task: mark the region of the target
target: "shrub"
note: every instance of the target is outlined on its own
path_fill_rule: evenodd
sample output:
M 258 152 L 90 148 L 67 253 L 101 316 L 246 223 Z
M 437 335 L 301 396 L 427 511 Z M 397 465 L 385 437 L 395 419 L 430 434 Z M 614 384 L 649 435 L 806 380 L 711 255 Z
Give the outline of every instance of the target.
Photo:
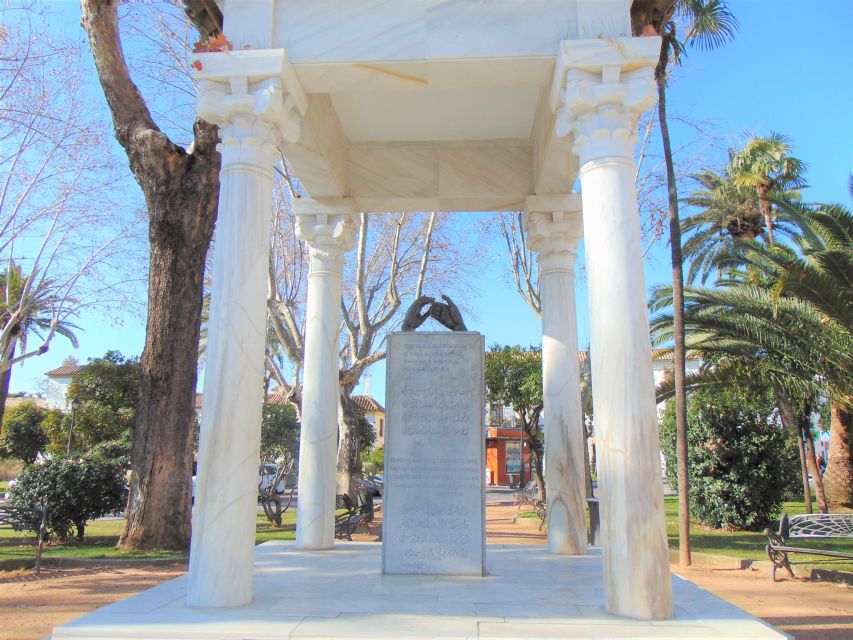
M 769 402 L 758 393 L 747 399 L 729 390 L 694 392 L 688 400 L 688 449 L 690 492 L 690 510 L 692 518 L 705 526 L 733 530 L 759 530 L 778 517 L 782 502 L 798 478 L 799 464 L 792 449 L 786 442 L 788 435 L 781 427 Z M 670 401 L 667 405 L 661 423 L 661 443 L 667 466 L 667 475 L 672 486 L 676 486 L 675 423 L 674 404 Z
M 98 458 L 115 464 L 125 470 L 130 469 L 131 463 L 131 449 L 132 445 L 130 432 L 126 431 L 121 437 L 115 440 L 104 441 L 96 445 L 88 452 L 87 457 L 94 458 Z
M 32 508 L 47 503 L 47 526 L 60 540 L 66 541 L 73 525 L 76 529 L 78 542 L 83 540 L 86 521 L 119 511 L 124 507 L 127 497 L 124 471 L 117 465 L 99 458 L 76 460 L 49 460 L 41 464 L 28 466 L 20 476 L 18 484 L 12 489 L 10 501 L 13 507 Z
M 36 459 L 38 453 L 44 449 L 47 444 L 48 440 L 42 428 L 42 424 L 47 414 L 46 410 L 39 407 L 32 401 L 26 401 L 7 410 L 3 420 L 3 428 L 2 441 L 0 441 L 0 450 L 4 456 L 21 460 L 26 464 L 32 464 Z

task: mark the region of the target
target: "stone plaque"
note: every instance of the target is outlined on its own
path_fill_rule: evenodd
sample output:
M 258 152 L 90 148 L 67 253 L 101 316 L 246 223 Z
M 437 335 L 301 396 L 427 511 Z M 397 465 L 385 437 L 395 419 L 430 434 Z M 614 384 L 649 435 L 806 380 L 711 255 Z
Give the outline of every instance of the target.
M 405 574 L 483 575 L 485 542 L 484 485 L 484 336 L 473 332 L 402 332 L 389 335 L 386 380 L 387 427 L 385 441 L 385 488 L 383 502 L 383 536 L 382 561 L 384 574 Z

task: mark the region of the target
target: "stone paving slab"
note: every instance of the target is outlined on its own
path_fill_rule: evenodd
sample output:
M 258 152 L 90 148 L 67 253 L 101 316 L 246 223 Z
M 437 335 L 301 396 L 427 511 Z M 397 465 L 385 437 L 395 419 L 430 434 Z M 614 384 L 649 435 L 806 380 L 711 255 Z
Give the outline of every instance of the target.
M 192 609 L 185 607 L 186 576 L 180 577 L 56 628 L 54 640 L 103 638 L 145 640 L 196 639 L 371 638 L 723 638 L 787 638 L 787 635 L 679 577 L 672 577 L 677 617 L 669 621 L 647 622 L 616 617 L 605 612 L 600 552 L 595 548 L 589 556 L 554 556 L 542 545 L 488 545 L 486 577 L 380 575 L 381 543 L 340 543 L 333 551 L 298 551 L 291 542 L 268 542 L 256 549 L 254 601 L 244 608 Z

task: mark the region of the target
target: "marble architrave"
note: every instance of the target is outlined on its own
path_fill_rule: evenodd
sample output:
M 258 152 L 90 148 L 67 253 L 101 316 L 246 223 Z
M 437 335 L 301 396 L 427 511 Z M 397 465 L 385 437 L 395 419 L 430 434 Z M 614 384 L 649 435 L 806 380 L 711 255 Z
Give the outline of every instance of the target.
M 382 571 L 388 574 L 484 575 L 485 567 L 484 441 L 482 419 L 484 400 L 484 336 L 473 332 L 399 332 L 389 335 L 387 363 L 385 462 L 385 489 L 383 501 L 383 534 Z
M 578 342 L 573 268 L 578 241 L 581 234 L 580 211 L 541 211 L 536 206 L 536 198 L 529 198 L 525 215 L 528 245 L 538 256 L 542 318 L 543 409 L 545 428 L 545 461 L 549 551 L 558 554 L 585 554 L 587 550 L 585 499 L 583 414 L 581 402 L 579 368 L 577 362 Z
M 296 233 L 299 238 L 307 243 L 310 252 L 305 325 L 306 329 L 301 418 L 296 545 L 302 549 L 331 549 L 334 545 L 335 485 L 338 434 L 339 378 L 339 364 L 338 346 L 344 255 L 354 244 L 355 218 L 344 202 L 337 211 L 314 212 L 310 201 L 305 208 L 296 207 Z
M 652 366 L 633 161 L 638 116 L 653 103 L 656 94 L 653 73 L 660 47 L 658 38 L 635 38 L 612 41 L 563 42 L 552 94 L 557 133 L 572 136 L 581 167 L 580 176 L 583 201 L 583 220 L 588 283 L 594 411 L 599 470 L 599 489 L 606 602 L 608 610 L 618 615 L 642 619 L 672 618 L 673 613 Z
M 214 258 L 203 410 L 201 418 L 198 477 L 193 515 L 187 605 L 199 607 L 229 607 L 245 605 L 251 601 L 264 362 L 266 339 L 266 286 L 272 205 L 273 171 L 278 146 L 286 137 L 293 141 L 298 137 L 298 126 L 283 133 L 278 124 L 286 117 L 286 97 L 279 77 L 269 77 L 250 82 L 248 76 L 210 76 L 200 81 L 198 103 L 199 116 L 220 126 L 221 144 L 217 147 L 222 157 L 216 236 L 219 240 Z

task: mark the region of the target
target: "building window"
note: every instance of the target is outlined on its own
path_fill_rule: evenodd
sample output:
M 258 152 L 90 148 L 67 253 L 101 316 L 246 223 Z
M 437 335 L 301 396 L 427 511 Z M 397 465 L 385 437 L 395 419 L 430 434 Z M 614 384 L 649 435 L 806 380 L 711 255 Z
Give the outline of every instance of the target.
M 379 437 L 384 437 L 384 420 L 383 418 L 379 418 Z

